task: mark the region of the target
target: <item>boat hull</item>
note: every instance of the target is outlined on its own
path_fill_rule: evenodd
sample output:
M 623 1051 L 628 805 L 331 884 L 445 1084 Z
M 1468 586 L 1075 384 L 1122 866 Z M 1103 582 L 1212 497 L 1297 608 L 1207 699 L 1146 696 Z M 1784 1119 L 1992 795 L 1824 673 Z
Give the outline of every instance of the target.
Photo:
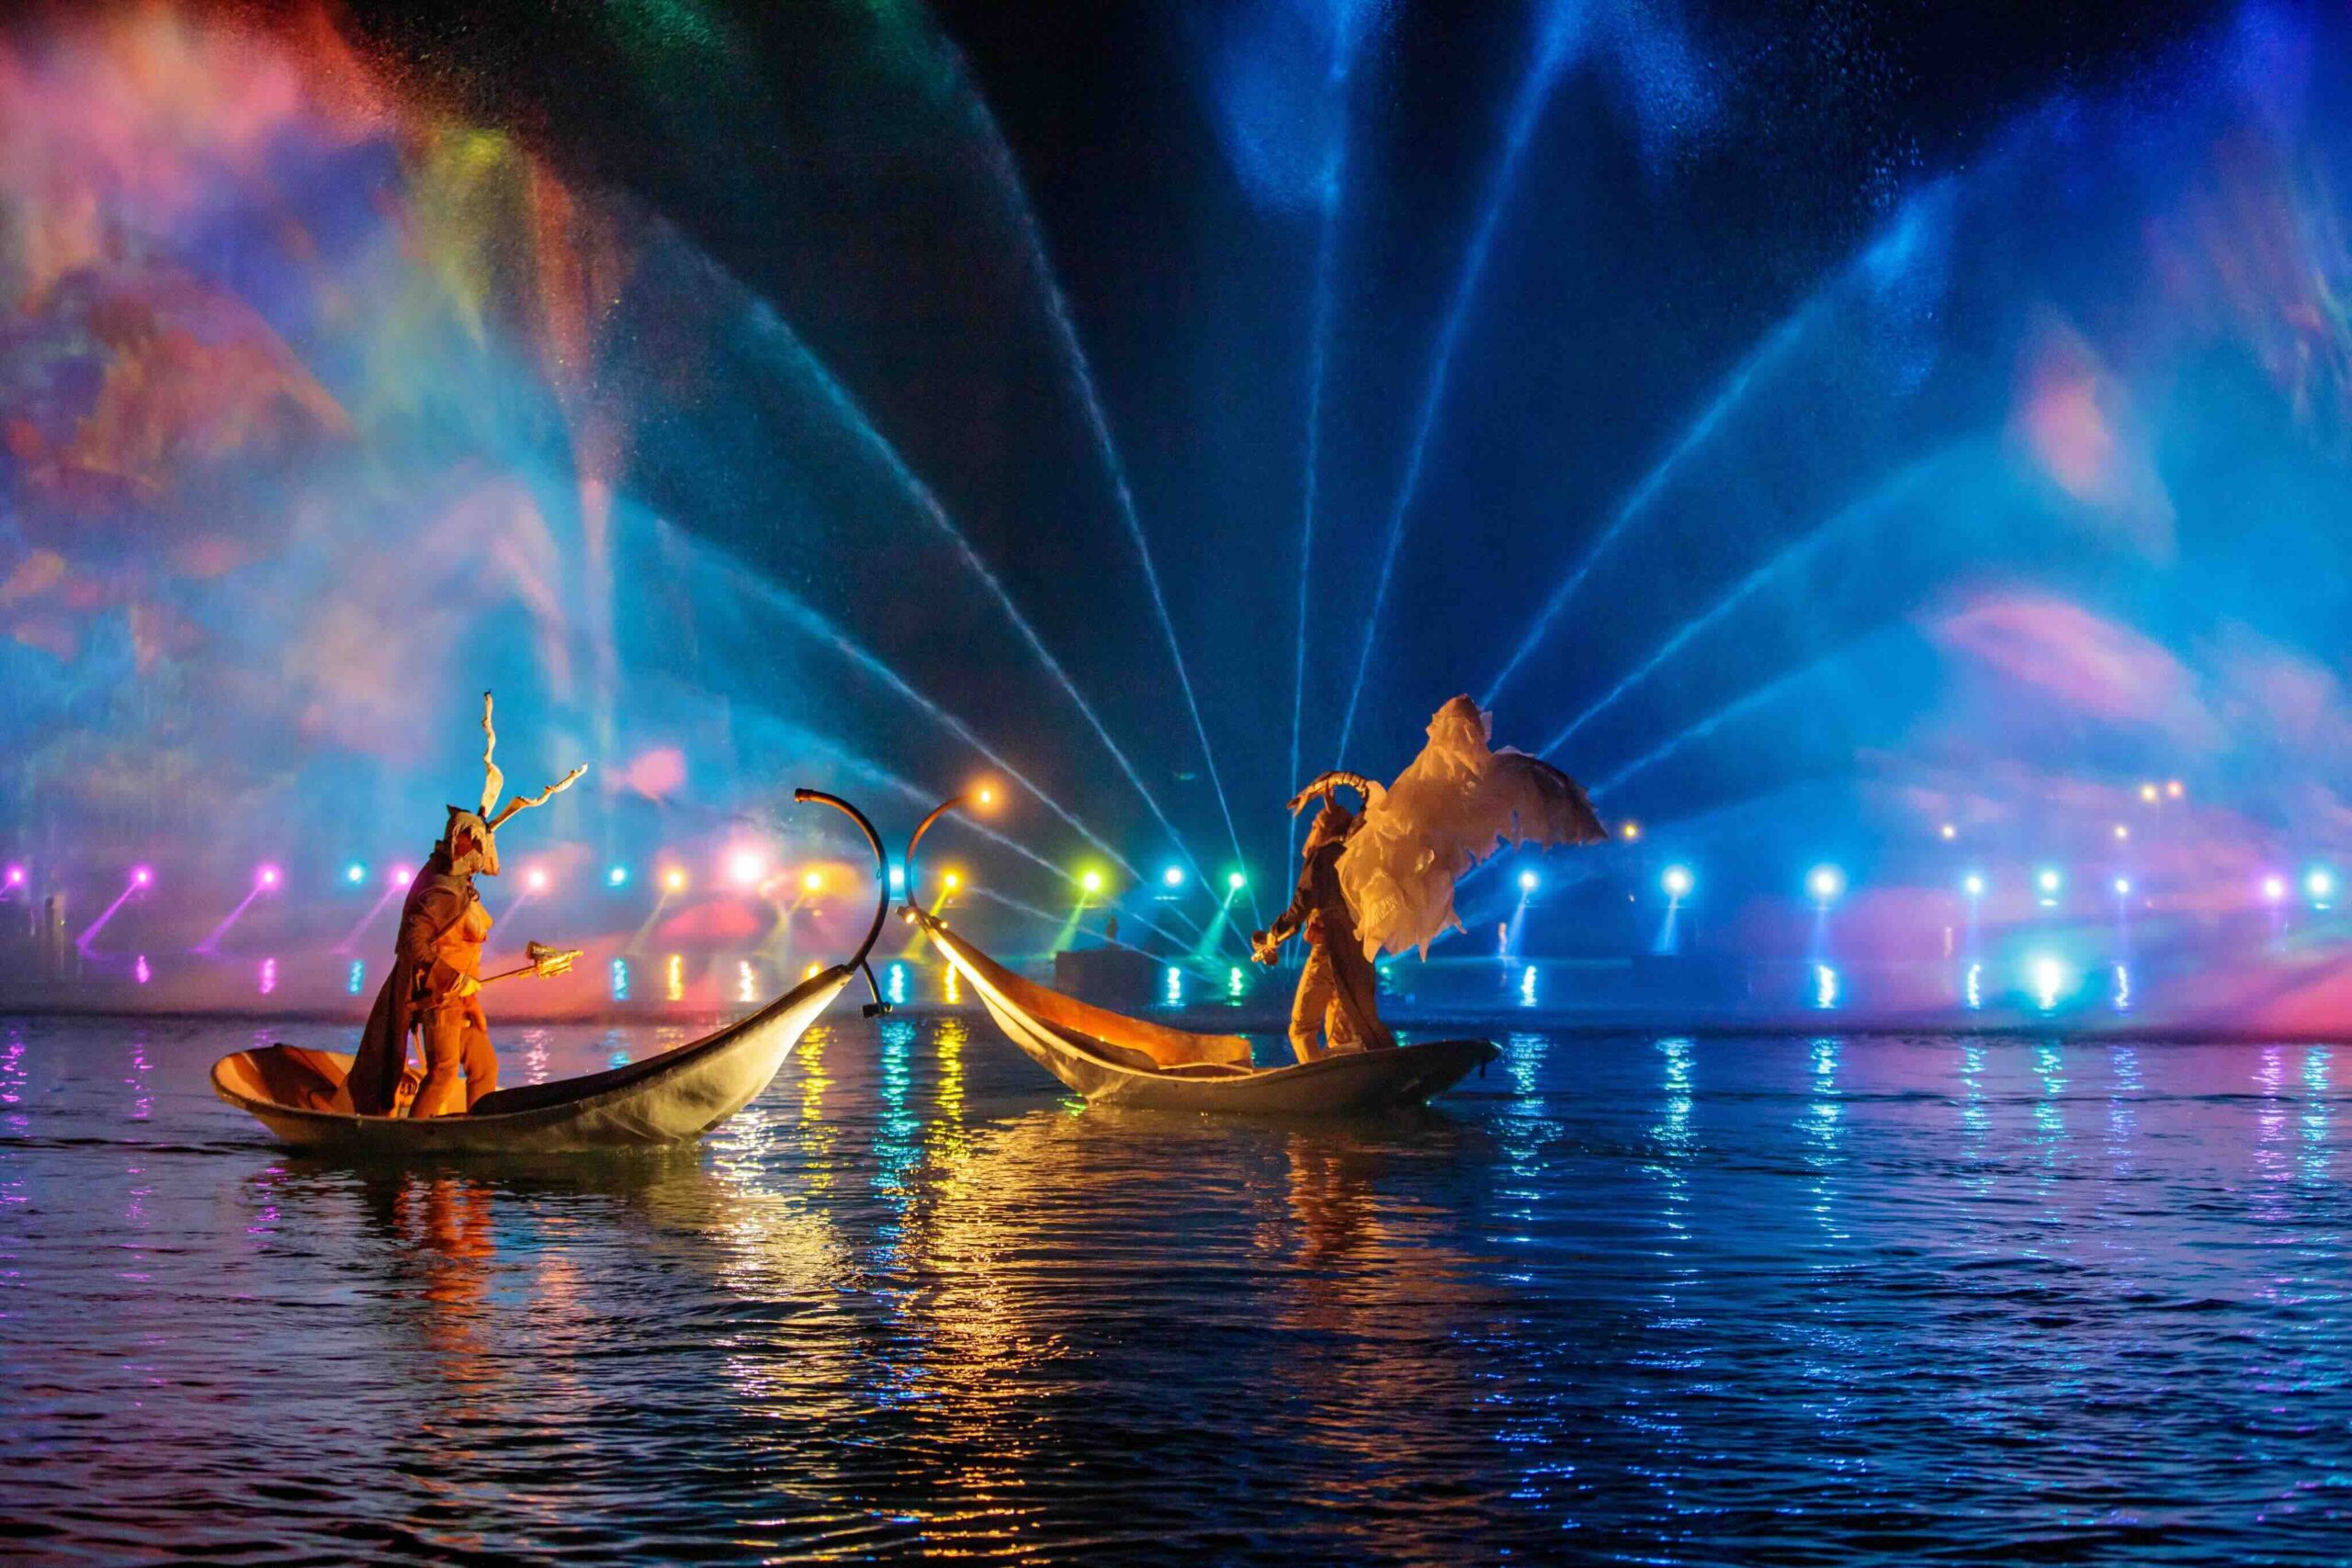
M 271 1047 L 232 1054 L 214 1064 L 212 1086 L 222 1100 L 249 1112 L 288 1145 L 306 1149 L 382 1156 L 536 1153 L 663 1146 L 690 1141 L 719 1124 L 765 1089 L 798 1040 L 857 973 L 846 964 L 823 972 L 757 1012 L 704 1039 L 628 1066 L 546 1085 L 521 1086 L 485 1096 L 469 1114 L 422 1119 L 361 1115 L 288 1103 L 272 1093 L 323 1066 L 331 1089 L 351 1064 L 348 1055 Z
M 1113 1043 L 1094 1040 L 1039 1015 L 1040 1007 L 1058 1007 L 1065 999 L 1017 977 L 968 946 L 932 917 L 918 921 L 937 948 L 965 979 L 1000 1029 L 1023 1054 L 1091 1102 L 1147 1109 L 1281 1116 L 1344 1115 L 1421 1103 L 1498 1057 L 1498 1047 L 1484 1040 L 1443 1040 L 1329 1056 L 1308 1063 L 1262 1069 L 1209 1061 L 1155 1070 Z M 1099 1019 L 1102 1010 L 1084 1010 Z

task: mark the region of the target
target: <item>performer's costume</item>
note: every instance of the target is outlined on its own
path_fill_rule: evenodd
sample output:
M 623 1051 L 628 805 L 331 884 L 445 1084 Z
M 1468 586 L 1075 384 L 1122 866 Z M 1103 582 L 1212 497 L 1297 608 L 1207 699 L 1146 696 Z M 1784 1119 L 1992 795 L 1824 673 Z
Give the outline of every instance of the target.
M 1314 821 L 1304 852 L 1304 865 L 1295 898 L 1269 928 L 1253 938 L 1253 955 L 1269 964 L 1283 942 L 1303 931 L 1309 953 L 1295 996 L 1288 1031 L 1295 1055 L 1301 1063 L 1333 1052 L 1394 1046 L 1395 1037 L 1379 1020 L 1376 1005 L 1377 976 L 1365 954 L 1340 885 L 1338 866 L 1348 840 L 1361 820 L 1328 798 Z
M 1372 962 L 1381 951 L 1426 947 L 1446 927 L 1462 930 L 1452 902 L 1457 880 L 1503 843 L 1593 843 L 1608 837 L 1582 786 L 1550 764 L 1514 750 L 1490 750 L 1491 719 L 1465 695 L 1442 706 L 1428 728 L 1429 744 L 1390 787 L 1349 772 L 1326 773 L 1292 800 L 1294 814 L 1319 794 L 1325 800 L 1309 838 L 1297 897 L 1272 928 L 1253 938 L 1253 957 L 1270 964 L 1281 942 L 1305 923 L 1311 950 L 1289 1022 L 1294 1051 L 1303 1062 L 1315 1056 L 1317 1028 L 1327 1031 L 1333 1050 L 1396 1044 L 1375 1012 L 1376 976 Z M 1362 817 L 1351 817 L 1331 800 L 1340 787 L 1354 788 L 1367 800 Z
M 451 805 L 445 834 L 408 893 L 401 912 L 393 964 L 376 999 L 346 1082 L 356 1112 L 386 1116 L 397 1112 L 412 1032 L 421 1035 L 425 1070 L 408 1113 L 423 1117 L 461 1112 L 496 1088 L 496 1061 L 479 995 L 481 953 L 493 922 L 473 885 L 474 874 L 499 874 L 494 829 L 519 810 L 541 804 L 576 781 L 585 768 L 577 768 L 537 796 L 519 797 L 492 817 L 504 779 L 490 757 L 495 742 L 487 693 L 483 717 L 486 782 L 479 812 Z

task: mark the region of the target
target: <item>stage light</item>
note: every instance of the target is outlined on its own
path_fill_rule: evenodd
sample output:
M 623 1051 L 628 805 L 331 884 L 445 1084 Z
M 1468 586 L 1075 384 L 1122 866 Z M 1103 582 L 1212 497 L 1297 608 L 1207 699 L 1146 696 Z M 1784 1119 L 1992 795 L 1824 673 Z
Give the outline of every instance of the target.
M 6 873 L 6 885 L 13 886 L 25 885 L 27 874 L 24 865 L 13 863 L 7 866 Z
M 2129 897 L 2132 891 L 2132 884 L 2128 878 L 2117 877 L 2113 884 L 2113 890 L 2119 897 Z
M 1102 886 L 1102 876 L 1099 871 L 1090 869 L 1081 874 L 1080 885 L 1084 892 L 1091 894 L 1099 892 Z
M 281 869 L 274 863 L 265 863 L 256 868 L 255 877 L 256 886 L 266 889 L 275 889 L 281 880 Z
M 2287 891 L 2285 880 L 2277 874 L 2265 876 L 2262 883 L 2262 891 L 2266 899 L 2274 903 L 2283 900 Z
M 1963 891 L 1971 897 L 1981 897 L 1986 891 L 1986 882 L 1984 877 L 1978 874 L 1969 874 L 1962 881 Z
M 739 887 L 750 889 L 763 880 L 765 870 L 764 857 L 756 850 L 741 848 L 729 852 L 727 863 L 729 878 Z
M 997 802 L 997 792 L 993 784 L 980 784 L 972 792 L 972 798 L 978 807 L 984 809 L 992 807 Z
M 688 886 L 688 879 L 682 868 L 671 867 L 662 874 L 662 886 L 665 892 L 672 894 L 683 893 Z
M 1162 874 L 1163 884 L 1170 888 L 1180 887 L 1184 880 L 1184 872 L 1181 866 L 1171 864 L 1166 867 Z
M 888 867 L 888 879 L 889 887 L 894 891 L 902 890 L 905 881 L 905 871 L 902 865 L 893 863 Z
M 2126 840 L 2130 836 L 2130 830 L 2128 825 L 2121 823 L 2116 823 L 2112 829 L 2113 836 L 2117 840 Z
M 1806 886 L 1810 894 L 1817 902 L 1826 905 L 1839 897 L 1846 885 L 1843 871 L 1833 865 L 1825 864 L 1815 867 L 1807 877 Z
M 414 874 L 413 868 L 403 865 L 396 865 L 390 869 L 388 879 L 395 886 L 410 882 Z
M 2159 800 L 2159 788 L 2153 781 L 2141 784 L 2139 790 L 2140 798 L 2145 803 L 2153 805 Z
M 133 868 L 130 874 L 130 882 L 134 886 L 144 887 L 152 884 L 153 876 L 151 869 L 143 864 Z
M 1955 840 L 1957 836 L 1957 827 L 1954 823 L 1945 822 L 1939 829 L 1940 837 L 1947 841 Z
M 2031 959 L 2029 965 L 2030 982 L 2041 1010 L 2048 1011 L 2054 1009 L 2062 993 L 2069 987 L 2070 977 L 2064 963 L 2054 955 L 2040 954 Z
M 535 866 L 526 872 L 526 886 L 527 890 L 534 893 L 543 892 L 548 888 L 549 881 L 548 874 L 544 868 Z
M 2324 906 L 2335 894 L 2336 883 L 2333 873 L 2324 868 L 2315 868 L 2308 872 L 2304 879 L 2305 892 L 2315 904 Z
M 1532 894 L 1540 885 L 1540 877 L 1533 870 L 1525 870 L 1519 874 L 1518 885 L 1523 894 Z
M 811 870 L 804 874 L 801 882 L 804 893 L 814 894 L 821 891 L 823 886 L 823 877 L 821 872 Z
M 625 886 L 628 880 L 628 872 L 627 867 L 617 863 L 609 867 L 607 873 L 607 886 L 616 888 Z
M 1229 891 L 1238 893 L 1247 886 L 1246 877 L 1243 873 L 1237 871 L 1229 874 L 1227 882 Z
M 2167 782 L 2165 791 L 2167 797 L 2177 800 L 2184 797 L 2185 787 L 2181 780 L 2174 779 Z
M 944 874 L 943 884 L 945 890 L 951 893 L 960 888 L 962 879 L 957 872 L 950 871 Z
M 1642 829 L 1637 821 L 1627 819 L 1621 823 L 1620 835 L 1624 841 L 1631 842 L 1639 840 Z
M 2064 880 L 2062 873 L 2054 868 L 2044 868 L 2037 874 L 2036 885 L 2040 892 L 2045 896 L 2053 896 L 2061 890 Z
M 1662 877 L 1662 887 L 1671 898 L 1679 899 L 1688 896 L 1694 886 L 1693 873 L 1686 866 L 1679 864 L 1668 867 Z
M 363 863 L 354 862 L 345 866 L 344 875 L 346 882 L 356 886 L 364 882 L 367 873 L 367 869 Z

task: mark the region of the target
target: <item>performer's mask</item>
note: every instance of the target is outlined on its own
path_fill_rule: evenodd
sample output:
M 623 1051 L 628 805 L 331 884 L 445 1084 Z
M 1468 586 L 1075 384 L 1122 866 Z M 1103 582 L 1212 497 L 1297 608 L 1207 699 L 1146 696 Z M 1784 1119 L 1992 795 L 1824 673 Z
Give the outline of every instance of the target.
M 535 795 L 517 797 L 500 808 L 499 800 L 503 788 L 503 774 L 492 760 L 495 743 L 491 694 L 485 693 L 481 725 L 485 739 L 483 756 L 485 781 L 479 810 L 449 805 L 447 823 L 440 848 L 453 874 L 498 875 L 500 867 L 494 834 L 498 827 L 517 812 L 545 804 L 550 797 L 569 788 L 586 770 L 582 764 Z
M 480 812 L 454 805 L 447 807 L 447 822 L 440 847 L 453 874 L 481 874 L 495 876 L 500 873 L 494 833 Z

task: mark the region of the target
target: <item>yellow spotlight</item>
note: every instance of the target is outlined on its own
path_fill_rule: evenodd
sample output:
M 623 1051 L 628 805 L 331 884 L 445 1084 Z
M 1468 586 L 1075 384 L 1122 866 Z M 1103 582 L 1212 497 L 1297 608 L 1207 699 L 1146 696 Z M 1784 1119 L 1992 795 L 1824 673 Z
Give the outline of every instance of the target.
M 2130 833 L 2128 825 L 2121 823 L 2116 823 L 2113 829 L 2113 835 L 2116 840 L 2128 840 Z
M 1957 839 L 1957 829 L 1955 824 L 1948 822 L 1941 825 L 1939 831 L 1940 837 L 1947 841 Z
M 992 807 L 997 802 L 997 793 L 994 785 L 990 784 L 981 784 L 973 790 L 972 797 L 977 805 L 983 808 Z
M 2146 804 L 2155 804 L 2159 798 L 2158 785 L 2152 782 L 2142 784 L 2139 790 L 2140 797 Z
M 822 966 L 820 963 L 812 962 L 804 969 L 803 981 L 815 978 L 821 971 Z
M 1620 833 L 1623 840 L 1630 842 L 1638 840 L 1641 835 L 1641 826 L 1635 821 L 1628 819 L 1621 824 Z
M 1102 886 L 1102 878 L 1100 871 L 1089 870 L 1081 875 L 1080 884 L 1083 890 L 1090 894 L 1100 892 Z
M 680 868 L 673 867 L 663 873 L 662 882 L 665 891 L 673 894 L 682 893 L 687 888 L 687 874 Z
M 954 871 L 949 871 L 944 875 L 943 881 L 945 889 L 952 893 L 960 887 L 962 880 L 959 874 Z
M 820 872 L 810 870 L 805 874 L 802 879 L 802 886 L 805 892 L 813 894 L 821 890 L 823 886 L 823 878 Z

